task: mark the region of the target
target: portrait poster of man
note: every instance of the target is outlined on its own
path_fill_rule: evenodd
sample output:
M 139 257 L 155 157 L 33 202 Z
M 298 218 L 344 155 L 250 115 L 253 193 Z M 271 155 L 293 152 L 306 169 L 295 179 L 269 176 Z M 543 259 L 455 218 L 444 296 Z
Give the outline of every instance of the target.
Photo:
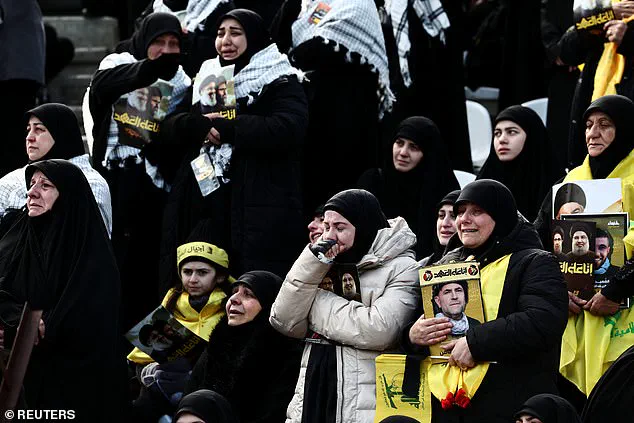
M 558 257 L 561 271 L 567 284 L 568 290 L 583 299 L 589 300 L 594 294 L 595 232 L 596 234 L 596 225 L 593 221 L 569 220 L 555 220 L 552 225 L 553 229 L 552 235 L 554 241 L 558 234 L 563 234 L 562 244 L 560 253 L 555 253 Z
M 330 291 L 348 300 L 353 300 L 361 302 L 361 298 L 360 281 L 358 271 L 356 265 L 352 264 L 338 264 L 329 271 L 319 284 L 319 288 Z
M 198 357 L 206 345 L 206 341 L 198 336 L 175 319 L 173 315 L 162 306 L 161 305 L 125 334 L 126 339 L 139 349 L 147 354 L 159 363 L 167 362 L 175 360 L 180 357 L 193 358 Z
M 152 135 L 160 131 L 160 123 L 166 117 L 174 87 L 167 81 L 159 80 L 150 86 L 137 89 L 120 97 L 114 105 L 114 119 L 117 124 L 119 135 L 119 143 L 140 149 L 151 141 Z
M 611 5 L 612 1 L 610 0 L 574 0 L 573 7 L 573 17 L 577 31 L 590 31 L 594 33 L 599 33 L 603 32 L 603 25 L 607 22 L 615 19 L 615 15 Z
M 623 265 L 626 258 L 626 253 L 623 239 L 627 234 L 629 226 L 629 217 L 628 213 L 607 213 L 603 214 L 562 215 L 562 218 L 567 221 L 591 221 L 595 223 L 596 227 L 594 247 L 595 258 L 594 259 L 594 289 L 597 293 L 608 284 L 610 280 Z M 632 299 L 628 298 L 622 302 L 621 308 L 629 308 Z
M 443 351 L 441 347 L 451 340 L 465 336 L 469 328 L 485 322 L 480 282 L 479 263 L 470 261 L 460 263 L 423 267 L 419 272 L 424 313 L 426 317 L 447 317 L 453 325 L 451 333 L 443 343 L 430 346 L 431 358 L 437 361 L 448 359 L 448 353 Z
M 218 113 L 223 117 L 230 119 L 235 119 L 236 115 L 236 102 L 234 72 L 234 65 L 219 67 L 218 62 L 212 59 L 206 61 L 202 64 L 201 68 L 195 79 L 193 86 L 192 105 L 199 103 L 202 114 L 214 113 Z
M 552 219 L 561 219 L 561 214 L 598 213 L 610 213 L 623 212 L 622 203 L 621 178 L 612 178 L 610 179 L 589 180 L 569 182 L 554 185 L 552 189 Z

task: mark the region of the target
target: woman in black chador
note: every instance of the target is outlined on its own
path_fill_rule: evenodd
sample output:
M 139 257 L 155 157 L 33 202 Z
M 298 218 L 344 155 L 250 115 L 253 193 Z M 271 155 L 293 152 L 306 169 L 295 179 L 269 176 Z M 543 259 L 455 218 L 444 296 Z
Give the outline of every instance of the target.
M 120 421 L 115 414 L 121 409 L 118 399 L 125 385 L 125 379 L 116 380 L 121 375 L 125 378 L 125 366 L 122 355 L 118 355 L 119 337 L 118 329 L 120 282 L 115 260 L 105 227 L 91 189 L 81 170 L 65 160 L 48 160 L 29 165 L 26 170 L 28 193 L 27 207 L 0 242 L 0 260 L 1 318 L 5 331 L 4 348 L 10 348 L 21 305 L 27 302 L 32 310 L 43 310 L 37 343 L 31 355 L 24 383 L 24 398 L 29 409 L 74 410 L 77 421 Z
M 405 219 L 417 238 L 416 250 L 417 258 L 425 257 L 433 253 L 436 230 L 437 211 L 436 206 L 447 193 L 460 187 L 450 165 L 440 132 L 432 120 L 418 116 L 408 118 L 401 122 L 396 131 L 389 153 L 389 161 L 383 169 L 369 169 L 359 178 L 358 187 L 371 192 L 377 197 L 387 218 L 401 216 Z

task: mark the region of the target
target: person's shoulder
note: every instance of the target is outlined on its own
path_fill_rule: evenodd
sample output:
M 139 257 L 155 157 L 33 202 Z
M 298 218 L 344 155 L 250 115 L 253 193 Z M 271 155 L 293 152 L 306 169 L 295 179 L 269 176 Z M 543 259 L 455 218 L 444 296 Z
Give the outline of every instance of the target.
M 480 325 L 483 323 L 478 320 L 474 318 L 467 315 L 467 319 L 469 323 L 470 326 L 475 326 Z

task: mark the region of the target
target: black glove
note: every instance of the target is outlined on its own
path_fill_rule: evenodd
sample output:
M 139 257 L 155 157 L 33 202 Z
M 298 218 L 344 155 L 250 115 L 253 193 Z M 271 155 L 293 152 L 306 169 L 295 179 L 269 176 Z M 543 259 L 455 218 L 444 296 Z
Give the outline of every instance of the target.
M 183 56 L 179 53 L 171 53 L 169 54 L 163 54 L 154 60 L 146 59 L 142 67 L 142 72 L 151 77 L 150 79 L 155 79 L 171 80 L 177 72 Z
M 321 240 L 309 246 L 310 251 L 318 258 L 321 259 L 321 256 L 324 256 L 326 252 L 330 250 L 336 243 L 336 240 Z
M 211 127 L 215 128 L 220 134 L 220 139 L 221 143 L 225 143 L 234 144 L 235 134 L 235 120 L 231 120 L 223 118 L 216 118 L 211 120 Z

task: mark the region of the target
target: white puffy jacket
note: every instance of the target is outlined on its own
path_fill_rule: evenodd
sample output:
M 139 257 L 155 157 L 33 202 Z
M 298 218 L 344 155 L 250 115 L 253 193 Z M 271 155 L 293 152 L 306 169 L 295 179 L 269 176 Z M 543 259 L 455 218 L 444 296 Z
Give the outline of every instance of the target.
M 389 221 L 390 227 L 379 231 L 369 251 L 357 265 L 359 273 L 362 303 L 355 301 L 349 301 L 331 292 L 317 288 L 331 266 L 320 262 L 306 247 L 296 261 L 287 276 L 272 308 L 270 320 L 271 325 L 282 333 L 297 338 L 304 338 L 310 329 L 342 345 L 336 347 L 337 365 L 337 423 L 373 423 L 375 411 L 375 359 L 379 354 L 396 346 L 403 327 L 415 317 L 416 306 L 420 303 L 420 293 L 414 253 L 411 249 L 416 243 L 416 237 L 401 217 Z M 305 375 L 312 344 L 306 343 L 303 354 L 300 373 L 294 396 L 287 410 L 287 423 L 301 423 Z

